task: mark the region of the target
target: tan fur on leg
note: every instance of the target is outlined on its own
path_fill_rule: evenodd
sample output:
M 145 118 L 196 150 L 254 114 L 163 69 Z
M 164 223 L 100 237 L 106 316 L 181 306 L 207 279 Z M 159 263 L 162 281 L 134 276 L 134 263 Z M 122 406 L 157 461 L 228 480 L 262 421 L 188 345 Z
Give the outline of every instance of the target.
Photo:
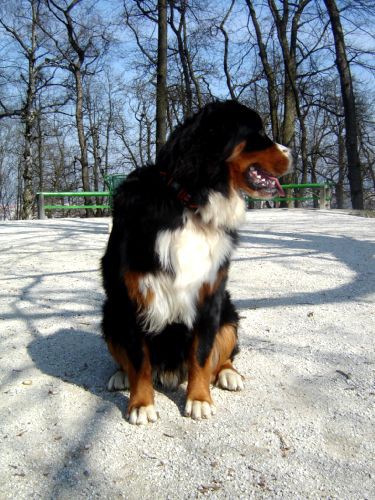
M 187 399 L 185 410 L 185 415 L 190 416 L 194 419 L 208 418 L 216 412 L 210 392 L 210 384 L 212 377 L 212 367 L 211 354 L 207 359 L 203 366 L 200 365 L 197 359 L 198 338 L 196 338 L 193 343 L 191 354 L 189 359 L 188 376 Z
M 243 378 L 235 369 L 230 358 L 237 341 L 236 330 L 235 325 L 228 324 L 221 327 L 216 337 L 212 351 L 212 367 L 213 379 L 218 386 L 224 389 L 235 391 L 243 389 Z
M 154 394 L 152 382 L 152 370 L 149 353 L 147 346 L 144 343 L 143 350 L 143 360 L 139 370 L 135 370 L 126 353 L 125 349 L 120 346 L 115 345 L 109 340 L 108 347 L 112 355 L 124 372 L 128 375 L 130 390 L 130 400 L 128 408 L 128 418 L 130 423 L 135 424 L 144 424 L 148 422 L 153 422 L 157 420 L 157 415 L 154 406 Z

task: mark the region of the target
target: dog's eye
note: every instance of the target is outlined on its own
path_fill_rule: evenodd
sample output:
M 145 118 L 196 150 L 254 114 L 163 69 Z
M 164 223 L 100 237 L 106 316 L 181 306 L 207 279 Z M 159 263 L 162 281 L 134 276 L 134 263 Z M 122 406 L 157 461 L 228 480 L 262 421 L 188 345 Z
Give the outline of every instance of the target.
M 260 130 L 254 133 L 250 134 L 247 138 L 247 142 L 245 150 L 248 151 L 261 150 L 265 149 L 273 144 L 272 140 L 268 137 L 263 129 L 260 129 Z

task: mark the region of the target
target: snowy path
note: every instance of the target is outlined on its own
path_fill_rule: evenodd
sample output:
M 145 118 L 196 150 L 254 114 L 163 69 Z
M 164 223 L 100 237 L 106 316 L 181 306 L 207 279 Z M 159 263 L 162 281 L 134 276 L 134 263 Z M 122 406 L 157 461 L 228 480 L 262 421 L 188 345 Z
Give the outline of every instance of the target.
M 108 393 L 104 385 L 115 367 L 100 336 L 100 310 L 103 297 L 98 264 L 106 243 L 108 219 L 70 219 L 0 223 L 0 280 L 0 499 L 72 498 L 185 499 L 206 496 L 213 498 L 375 498 L 375 268 L 374 263 L 375 221 L 332 211 L 265 210 L 249 212 L 241 233 L 241 244 L 233 259 L 229 286 L 242 318 L 240 340 L 242 349 L 236 364 L 247 380 L 244 392 L 234 394 L 213 388 L 218 413 L 211 421 L 195 422 L 183 417 L 184 389 L 168 393 L 156 392 L 156 404 L 161 417 L 156 424 L 143 427 L 130 426 L 122 417 L 129 395 Z

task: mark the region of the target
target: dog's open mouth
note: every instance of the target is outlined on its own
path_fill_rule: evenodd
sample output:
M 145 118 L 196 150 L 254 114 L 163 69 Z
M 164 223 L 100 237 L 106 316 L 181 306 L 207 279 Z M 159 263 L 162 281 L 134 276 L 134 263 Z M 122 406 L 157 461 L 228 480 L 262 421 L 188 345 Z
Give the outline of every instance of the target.
M 253 190 L 257 191 L 263 197 L 272 197 L 277 194 L 280 196 L 285 196 L 285 192 L 281 186 L 279 180 L 275 177 L 271 175 L 257 165 L 250 165 L 247 171 L 247 180 L 249 187 Z

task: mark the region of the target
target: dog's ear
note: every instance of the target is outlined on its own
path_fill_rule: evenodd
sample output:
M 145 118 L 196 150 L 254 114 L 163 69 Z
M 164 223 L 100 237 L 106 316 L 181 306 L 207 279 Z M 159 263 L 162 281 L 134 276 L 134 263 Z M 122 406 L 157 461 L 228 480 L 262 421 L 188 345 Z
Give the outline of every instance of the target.
M 239 124 L 234 115 L 226 112 L 221 103 L 211 103 L 174 130 L 168 140 L 159 153 L 157 159 L 157 164 L 178 182 L 187 187 L 193 188 L 195 183 L 212 185 L 218 175 L 222 180 L 226 159 L 233 154 L 238 143 Z M 240 154 L 238 149 L 236 154 Z
M 263 127 L 261 118 L 256 112 L 235 101 L 212 102 L 188 119 L 173 131 L 166 143 L 160 151 L 157 158 L 157 166 L 191 193 L 200 198 L 202 192 L 208 192 L 214 189 L 224 193 L 228 188 L 228 178 L 229 174 L 227 160 L 232 161 L 242 153 L 249 145 Z
M 176 127 L 169 137 L 167 141 L 158 153 L 156 161 L 158 167 L 167 173 L 167 175 L 185 186 L 186 179 L 192 181 L 196 178 L 199 167 L 199 163 L 202 153 L 200 128 L 201 114 L 197 114 L 186 120 L 183 124 Z

